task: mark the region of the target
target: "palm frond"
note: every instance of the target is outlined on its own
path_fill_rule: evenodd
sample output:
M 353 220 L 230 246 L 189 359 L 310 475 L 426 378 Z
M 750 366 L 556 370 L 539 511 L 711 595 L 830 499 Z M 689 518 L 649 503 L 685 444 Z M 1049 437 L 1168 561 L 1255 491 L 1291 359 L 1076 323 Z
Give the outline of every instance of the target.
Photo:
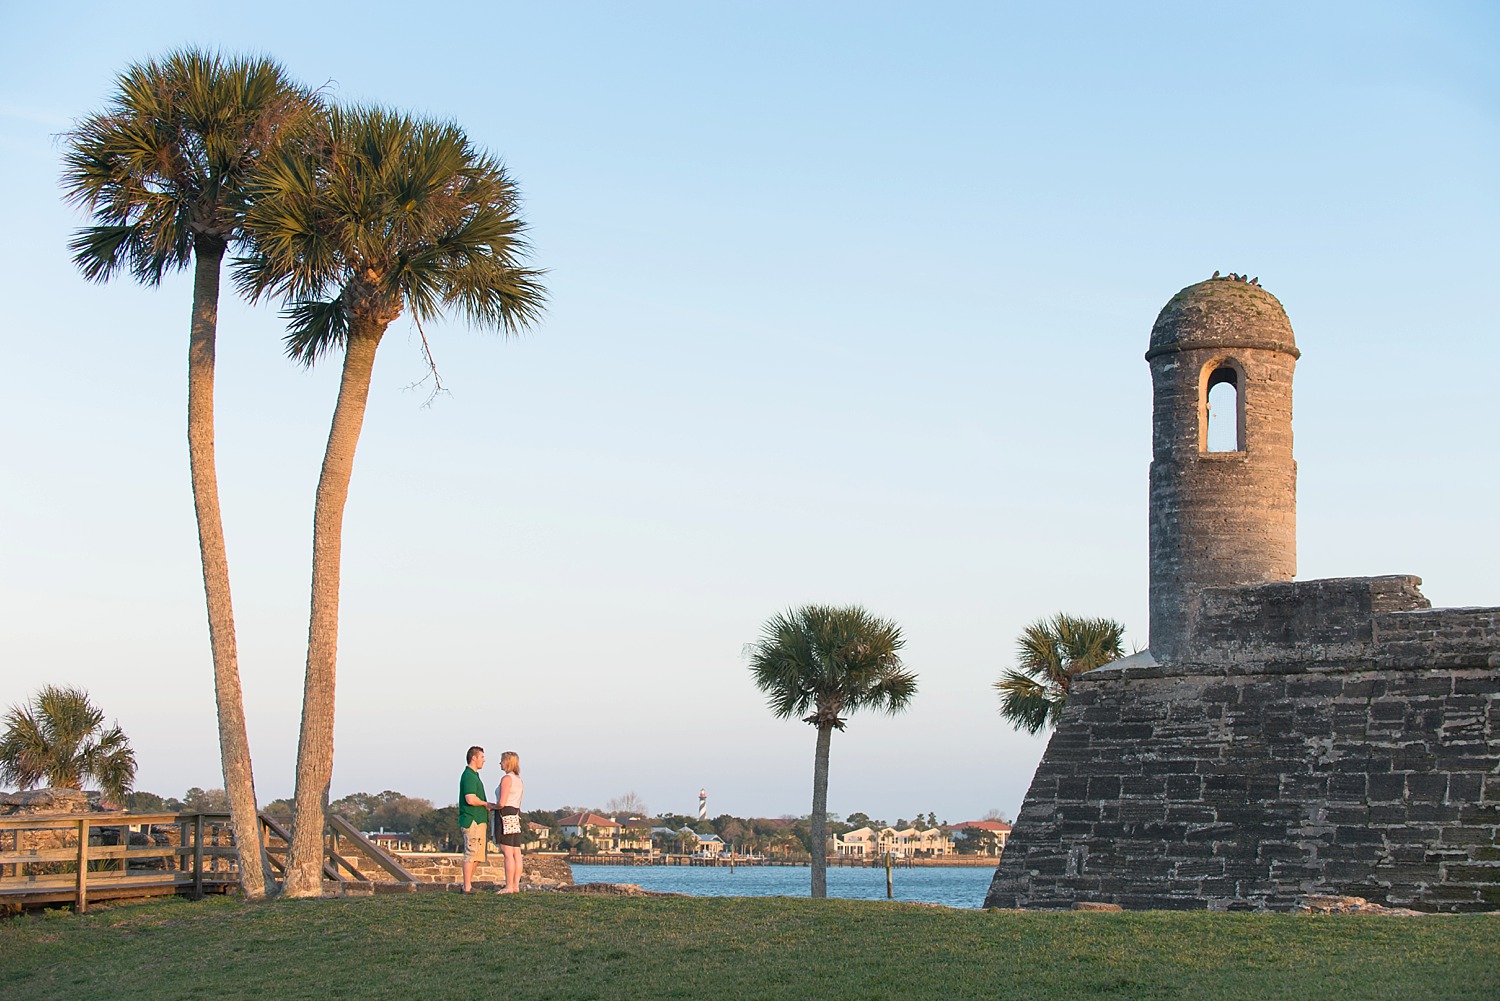
M 915 696 L 917 689 L 917 678 L 913 672 L 895 670 L 884 674 L 871 690 L 874 694 L 873 706 L 888 715 L 895 715 L 905 710 Z
M 508 335 L 530 327 L 539 321 L 547 299 L 547 293 L 540 280 L 545 272 L 534 269 L 497 266 L 491 260 L 481 259 L 468 266 L 446 274 L 447 283 L 442 293 L 443 302 L 457 307 L 472 326 L 497 328 Z
M 136 230 L 131 225 L 99 225 L 80 229 L 69 243 L 69 248 L 73 255 L 73 261 L 90 281 L 103 282 L 108 280 L 122 263 L 122 259 L 130 256 L 126 247 Z
M 1053 703 L 1046 688 L 1030 676 L 1014 670 L 1007 670 L 993 686 L 1001 695 L 1000 713 L 1002 717 L 1019 729 L 1023 729 L 1032 734 L 1039 732 L 1051 718 Z
M 29 707 L 14 706 L 7 712 L 4 722 L 4 733 L 0 735 L 0 782 L 14 785 L 20 789 L 30 789 L 46 776 L 48 743 L 39 720 Z
M 99 735 L 97 739 L 86 747 L 80 755 L 81 771 L 96 781 L 107 799 L 118 805 L 122 804 L 125 796 L 130 791 L 137 768 L 135 754 L 123 732 L 116 723 L 111 729 Z
M 288 356 L 306 366 L 310 366 L 327 353 L 344 345 L 347 339 L 349 327 L 349 316 L 342 296 L 327 301 L 313 300 L 301 300 L 291 303 L 281 313 L 288 322 L 288 331 L 283 340 Z
M 1051 621 L 1040 619 L 1028 625 L 1017 640 L 1017 669 L 1037 679 L 1051 679 L 1059 677 L 1063 672 L 1063 656 L 1059 648 L 1058 637 Z

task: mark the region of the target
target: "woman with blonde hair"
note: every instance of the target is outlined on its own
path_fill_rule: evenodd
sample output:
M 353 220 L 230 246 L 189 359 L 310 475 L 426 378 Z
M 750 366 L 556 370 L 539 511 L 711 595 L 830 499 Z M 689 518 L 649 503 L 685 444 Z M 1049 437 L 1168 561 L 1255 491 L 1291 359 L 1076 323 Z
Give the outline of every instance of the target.
M 522 875 L 522 847 L 523 839 L 521 807 L 524 786 L 520 776 L 519 755 L 513 751 L 506 751 L 501 755 L 500 764 L 504 774 L 496 793 L 496 800 L 499 805 L 497 841 L 502 851 L 505 876 L 505 887 L 498 893 L 513 893 L 519 891 Z

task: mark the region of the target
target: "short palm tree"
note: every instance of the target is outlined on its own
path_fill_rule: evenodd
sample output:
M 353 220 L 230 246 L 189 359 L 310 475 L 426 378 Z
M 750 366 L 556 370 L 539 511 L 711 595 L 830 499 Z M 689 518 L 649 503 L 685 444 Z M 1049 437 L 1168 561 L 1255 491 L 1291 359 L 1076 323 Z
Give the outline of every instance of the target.
M 157 286 L 167 272 L 195 267 L 188 358 L 188 445 L 214 673 L 222 761 L 245 894 L 253 899 L 265 896 L 265 871 L 243 707 L 227 561 L 216 476 L 213 399 L 220 272 L 226 251 L 242 241 L 247 181 L 259 162 L 305 123 L 314 103 L 307 91 L 290 81 L 280 66 L 265 58 L 229 58 L 186 48 L 126 69 L 107 110 L 87 117 L 65 136 L 63 184 L 68 199 L 91 212 L 97 224 L 81 229 L 72 242 L 74 260 L 87 279 L 103 282 L 124 269 L 146 286 Z
M 418 326 L 452 309 L 475 325 L 514 334 L 539 318 L 545 296 L 539 272 L 520 265 L 527 252 L 515 186 L 498 160 L 475 148 L 456 125 L 420 120 L 382 108 L 331 109 L 317 142 L 279 157 L 262 171 L 246 224 L 254 239 L 252 252 L 236 265 L 240 285 L 254 300 L 270 295 L 286 302 L 288 355 L 306 365 L 341 349 L 344 366 L 315 500 L 310 622 L 296 782 L 293 838 L 285 892 L 294 897 L 320 894 L 323 816 L 332 769 L 342 520 L 377 349 L 388 326 L 408 309 Z
M 814 766 L 811 823 L 811 897 L 826 898 L 827 786 L 831 732 L 844 729 L 847 714 L 866 708 L 896 714 L 907 708 L 916 691 L 916 674 L 904 670 L 899 654 L 905 643 L 899 627 L 860 608 L 807 605 L 773 617 L 763 627 L 762 637 L 750 647 L 750 667 L 756 685 L 767 694 L 769 707 L 778 718 L 799 717 L 817 729 Z
M 1045 727 L 1056 726 L 1064 709 L 1072 681 L 1078 675 L 1123 657 L 1122 638 L 1125 628 L 1117 622 L 1103 618 L 1077 618 L 1060 613 L 1051 619 L 1040 619 L 1028 626 L 1017 640 L 1018 669 L 1008 669 L 993 686 L 1000 694 L 1002 716 L 1017 728 L 1035 734 Z
M 136 774 L 136 759 L 128 739 L 117 724 L 105 729 L 104 716 L 82 689 L 46 685 L 25 705 L 13 706 L 4 717 L 4 731 L 0 738 L 0 782 L 13 783 L 20 789 L 30 789 L 45 780 L 50 787 L 80 789 L 87 780 L 97 784 L 108 801 L 122 807 Z

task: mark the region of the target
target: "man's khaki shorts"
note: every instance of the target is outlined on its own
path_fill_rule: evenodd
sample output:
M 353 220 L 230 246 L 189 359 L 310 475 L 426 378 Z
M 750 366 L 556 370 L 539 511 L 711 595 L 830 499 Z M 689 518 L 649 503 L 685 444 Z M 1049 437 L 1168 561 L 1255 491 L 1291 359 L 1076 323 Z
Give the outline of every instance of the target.
M 475 823 L 463 828 L 464 840 L 464 861 L 486 861 L 486 845 L 488 837 L 487 824 Z

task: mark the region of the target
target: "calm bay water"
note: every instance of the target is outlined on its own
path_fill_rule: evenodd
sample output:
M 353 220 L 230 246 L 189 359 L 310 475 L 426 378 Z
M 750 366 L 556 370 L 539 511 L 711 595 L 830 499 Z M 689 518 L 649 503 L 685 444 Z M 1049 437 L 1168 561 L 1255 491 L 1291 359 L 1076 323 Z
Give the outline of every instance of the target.
M 808 867 L 738 866 L 732 871 L 727 867 L 573 865 L 573 872 L 576 883 L 606 882 L 636 884 L 647 890 L 681 893 L 698 896 L 809 896 L 810 880 Z M 990 867 L 898 868 L 893 873 L 894 897 L 898 901 L 936 903 L 959 908 L 980 908 L 994 870 Z M 850 899 L 886 899 L 885 869 L 832 867 L 827 870 L 828 897 Z

